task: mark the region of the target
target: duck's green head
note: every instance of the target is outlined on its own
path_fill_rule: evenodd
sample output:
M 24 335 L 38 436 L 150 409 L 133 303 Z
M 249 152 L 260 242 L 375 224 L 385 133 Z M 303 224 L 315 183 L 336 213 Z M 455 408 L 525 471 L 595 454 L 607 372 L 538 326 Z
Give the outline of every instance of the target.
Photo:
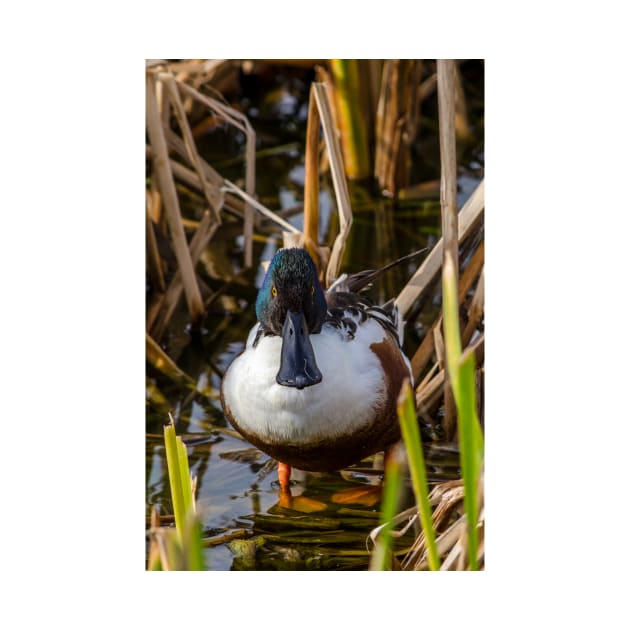
M 312 259 L 303 248 L 280 249 L 271 261 L 256 301 L 256 314 L 265 334 L 282 336 L 283 340 L 280 369 L 276 378 L 279 384 L 301 389 L 321 381 L 322 376 L 317 366 L 309 335 L 319 333 L 326 315 L 327 307 L 324 293 L 318 279 L 316 269 Z

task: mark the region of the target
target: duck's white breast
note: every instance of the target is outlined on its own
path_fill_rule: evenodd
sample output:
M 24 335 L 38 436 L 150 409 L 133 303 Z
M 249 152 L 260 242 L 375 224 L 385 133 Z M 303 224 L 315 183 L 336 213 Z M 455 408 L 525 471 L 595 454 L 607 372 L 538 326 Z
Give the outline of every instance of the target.
M 270 442 L 300 444 L 308 444 L 320 439 L 346 435 L 369 423 L 375 407 L 381 404 L 385 395 L 383 372 L 379 359 L 370 348 L 370 344 L 382 342 L 388 335 L 381 325 L 371 319 L 357 327 L 354 339 L 347 339 L 331 325 L 324 325 L 321 333 L 310 336 L 317 363 L 323 376 L 320 383 L 301 390 L 277 384 L 276 376 L 279 369 L 282 340 L 279 336 L 262 336 L 254 348 L 253 344 L 258 324 L 250 332 L 245 351 L 235 359 L 227 371 L 223 383 L 223 396 L 235 421 L 243 431 L 255 434 Z

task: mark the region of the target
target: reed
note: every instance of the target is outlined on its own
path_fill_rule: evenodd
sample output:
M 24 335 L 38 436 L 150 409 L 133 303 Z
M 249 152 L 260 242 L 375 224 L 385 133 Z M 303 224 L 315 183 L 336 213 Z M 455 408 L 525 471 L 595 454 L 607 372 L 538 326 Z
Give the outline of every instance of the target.
M 256 135 L 249 121 L 245 115 L 217 100 L 205 95 L 183 82 L 179 82 L 178 85 L 182 92 L 201 103 L 246 135 L 245 188 L 248 197 L 253 197 L 255 193 L 255 167 L 256 161 L 255 157 Z M 254 217 L 252 204 L 246 201 L 245 209 L 243 234 L 244 238 L 244 262 L 247 267 L 252 266 L 252 250 Z
M 230 94 L 216 96 L 218 72 L 239 81 L 239 66 L 268 67 L 272 61 L 190 60 L 173 63 L 158 60 L 147 69 L 147 159 L 154 163 L 147 179 L 147 271 L 153 293 L 147 306 L 147 361 L 160 371 L 161 411 L 171 407 L 171 387 L 197 395 L 196 384 L 159 346 L 181 319 L 177 310 L 187 293 L 185 284 L 197 284 L 209 321 L 224 306 L 216 298 L 251 299 L 239 283 L 252 261 L 252 243 L 275 246 L 280 238 L 287 244 L 306 247 L 321 264 L 327 286 L 340 275 L 344 258 L 352 258 L 350 232 L 354 214 L 359 229 L 352 235 L 356 241 L 379 249 L 374 263 L 397 255 L 399 229 L 418 241 L 427 235 L 399 225 L 398 218 L 410 221 L 415 202 L 425 204 L 430 186 L 433 211 L 437 206 L 438 181 L 407 182 L 409 150 L 417 131 L 419 103 L 438 88 L 443 236 L 396 299 L 402 317 L 426 330 L 423 341 L 410 351 L 416 391 L 407 382 L 397 402 L 404 443 L 386 459 L 381 513 L 354 509 L 363 504 L 354 493 L 347 504 L 355 521 L 312 514 L 302 507 L 289 514 L 280 504 L 274 520 L 262 518 L 255 503 L 256 527 L 271 530 L 256 539 L 252 568 L 264 569 L 264 554 L 281 555 L 297 545 L 303 560 L 287 559 L 286 568 L 360 568 L 378 569 L 453 570 L 483 568 L 483 437 L 481 428 L 483 389 L 474 377 L 483 377 L 483 350 L 484 253 L 483 244 L 484 181 L 457 213 L 455 139 L 465 138 L 466 104 L 457 65 L 439 59 L 436 73 L 422 81 L 421 71 L 433 72 L 434 61 L 400 60 L 327 60 L 327 80 L 311 84 L 305 157 L 304 233 L 288 222 L 299 206 L 278 212 L 267 209 L 278 201 L 272 194 L 256 198 L 254 160 L 264 154 L 282 156 L 287 144 L 267 148 L 254 155 L 255 137 L 245 116 L 228 105 Z M 173 515 L 151 517 L 149 569 L 204 569 L 203 549 L 255 534 L 250 529 L 230 529 L 204 541 L 196 511 L 185 446 L 171 424 L 164 432 Z M 388 196 L 411 184 L 422 191 L 405 204 L 373 199 L 361 185 L 352 185 L 353 209 L 346 180 L 353 177 L 351 150 L 369 161 L 370 148 L 376 148 L 374 171 Z M 226 121 L 246 135 L 247 144 L 244 152 L 212 162 L 203 149 L 217 121 Z M 452 389 L 456 442 L 450 442 L 447 469 L 427 438 L 442 440 L 438 418 Z M 218 248 L 229 248 L 226 260 L 242 247 L 245 262 L 234 276 L 208 277 L 207 257 Z M 334 197 L 337 212 L 330 218 L 321 216 L 332 250 L 318 244 L 319 186 Z M 399 514 L 407 462 L 415 498 L 414 507 Z M 374 550 L 346 550 L 339 546 L 360 543 L 364 531 L 377 523 L 381 525 L 373 530 Z M 365 210 L 376 215 L 375 235 L 364 240 Z M 443 296 L 442 313 L 428 322 L 424 305 L 439 300 Z M 244 179 L 227 180 L 222 170 L 245 164 Z M 360 122 L 367 150 L 351 125 Z M 209 430 L 231 435 L 230 430 L 207 422 Z M 331 504 L 342 505 L 341 493 L 330 493 Z M 374 85 L 367 112 L 364 92 Z M 411 549 L 413 526 L 422 528 Z M 445 481 L 435 485 L 434 468 Z M 377 462 L 370 474 L 383 474 Z M 380 120 L 371 120 L 380 105 Z M 333 192 L 324 169 L 329 168 Z M 179 264 L 184 256 L 193 264 Z M 297 512 L 311 515 L 302 521 Z
M 325 142 L 329 157 L 331 172 L 339 216 L 339 233 L 334 242 L 326 273 L 326 285 L 330 286 L 338 276 L 347 240 L 353 220 L 349 194 L 344 170 L 342 153 L 333 120 L 332 113 L 325 86 L 320 83 L 313 83 L 313 91 L 319 112 Z
M 443 270 L 443 309 L 446 356 L 451 383 L 457 409 L 457 417 L 461 464 L 464 484 L 464 501 L 467 523 L 468 555 L 470 568 L 476 571 L 478 567 L 477 560 L 478 538 L 477 532 L 478 510 L 478 486 L 483 463 L 484 442 L 476 408 L 474 355 L 469 352 L 462 355 L 457 302 L 457 287 L 454 266 L 448 255 Z
M 428 485 L 425 465 L 413 394 L 409 381 L 405 381 L 401 390 L 397 404 L 397 409 L 401 430 L 407 453 L 413 488 L 420 519 L 427 543 L 429 566 L 431 570 L 439 570 L 440 562 L 435 539 L 435 531 L 433 527 L 431 509 L 429 500 Z
M 155 152 L 154 165 L 161 190 L 176 257 L 182 275 L 184 290 L 192 321 L 197 322 L 203 313 L 203 304 L 199 288 L 195 277 L 193 264 L 191 260 L 181 218 L 181 213 L 169 161 L 165 137 L 157 104 L 153 77 L 148 75 L 146 83 L 146 112 L 147 128 L 150 140 Z
M 205 570 L 201 525 L 196 510 L 193 491 L 194 482 L 190 474 L 187 450 L 180 437 L 176 435 L 173 419 L 169 412 L 169 421 L 164 427 L 164 440 L 168 475 L 175 520 L 175 528 L 159 527 L 159 518 L 155 509 L 152 513 L 150 534 L 151 540 L 148 563 L 148 570 Z
M 366 124 L 366 110 L 367 100 L 362 95 L 359 65 L 361 60 L 331 59 L 330 64 L 334 81 L 337 118 L 340 129 L 346 176 L 352 180 L 359 180 L 367 178 L 370 174 L 370 154 Z M 363 90 L 363 94 L 367 97 L 367 90 Z
M 400 189 L 408 185 L 408 181 L 411 161 L 410 156 L 410 147 L 417 133 L 419 114 L 419 87 L 423 63 L 419 60 L 390 60 L 383 62 L 375 125 L 375 142 L 374 175 L 386 196 L 395 196 Z
M 311 88 L 309 98 L 308 117 L 307 124 L 305 154 L 304 210 L 304 246 L 312 257 L 319 271 L 321 267 L 318 246 L 319 204 L 319 153 L 320 119 L 313 88 Z
M 381 506 L 381 525 L 376 536 L 375 546 L 370 559 L 369 570 L 392 570 L 392 535 L 393 523 L 400 504 L 400 500 L 403 484 L 403 452 L 396 446 L 389 454 L 385 467 L 385 475 L 383 495 Z

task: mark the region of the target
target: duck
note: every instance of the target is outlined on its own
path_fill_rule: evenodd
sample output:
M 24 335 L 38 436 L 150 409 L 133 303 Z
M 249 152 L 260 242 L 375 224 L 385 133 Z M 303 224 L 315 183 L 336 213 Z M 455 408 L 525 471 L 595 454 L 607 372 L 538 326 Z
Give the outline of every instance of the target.
M 220 398 L 227 419 L 248 442 L 278 461 L 278 476 L 281 489 L 289 488 L 292 467 L 303 471 L 330 472 L 343 469 L 381 451 L 387 451 L 401 438 L 397 410 L 397 399 L 405 379 L 413 380 L 411 365 L 402 348 L 404 324 L 393 301 L 379 307 L 361 294 L 381 272 L 420 253 L 415 252 L 378 270 L 340 276 L 325 292 L 320 282 L 314 262 L 307 250 L 297 247 L 279 249 L 269 264 L 255 303 L 257 322 L 250 331 L 243 351 L 232 361 L 222 380 Z

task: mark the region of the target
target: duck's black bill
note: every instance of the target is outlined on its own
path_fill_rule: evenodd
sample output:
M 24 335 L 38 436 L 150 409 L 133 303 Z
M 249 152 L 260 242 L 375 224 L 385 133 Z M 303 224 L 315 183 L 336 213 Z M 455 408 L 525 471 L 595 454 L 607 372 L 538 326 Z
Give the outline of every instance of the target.
M 317 365 L 304 314 L 288 311 L 286 317 L 282 332 L 281 364 L 276 379 L 279 384 L 300 389 L 317 384 L 322 380 L 322 375 Z

